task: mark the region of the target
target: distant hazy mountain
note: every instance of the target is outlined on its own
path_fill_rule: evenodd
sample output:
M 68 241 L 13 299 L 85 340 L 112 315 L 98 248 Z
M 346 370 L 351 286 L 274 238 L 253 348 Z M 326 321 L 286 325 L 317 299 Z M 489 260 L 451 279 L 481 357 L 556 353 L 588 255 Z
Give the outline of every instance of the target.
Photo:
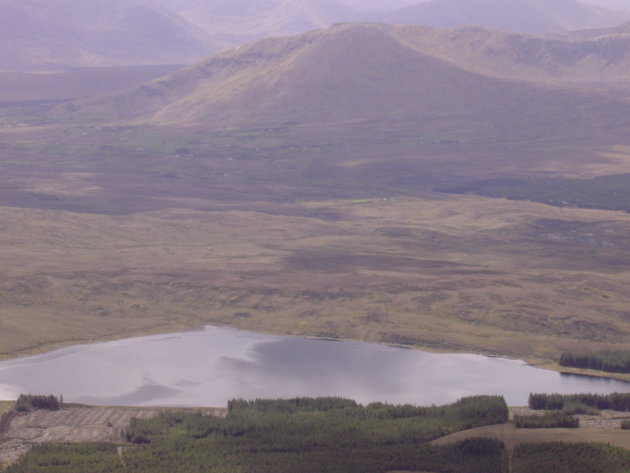
M 235 43 L 271 36 L 283 36 L 300 33 L 329 26 L 334 22 L 355 20 L 359 18 L 356 12 L 341 0 L 179 0 L 159 0 L 164 5 L 207 32 Z
M 400 8 L 418 3 L 418 0 L 389 0 L 385 1 L 381 0 L 341 0 L 341 2 L 359 12 L 382 11 L 392 11 Z
M 327 27 L 338 22 L 373 20 L 401 24 L 422 24 L 451 27 L 466 25 L 476 25 L 502 30 L 539 33 L 614 26 L 630 19 L 630 13 L 615 12 L 594 6 L 588 6 L 575 0 L 432 0 L 410 5 L 415 0 L 393 0 L 385 3 L 377 0 L 0 0 L 0 70 L 14 70 L 18 71 L 60 69 L 67 67 L 88 67 L 169 64 L 191 64 L 229 45 L 240 44 L 259 38 L 285 36 Z M 619 0 L 595 0 L 601 2 L 615 2 Z
M 199 64 L 109 98 L 76 104 L 68 109 L 95 116 L 129 119 L 140 116 L 156 124 L 220 127 L 229 126 L 282 126 L 287 125 L 332 126 L 362 123 L 380 133 L 384 129 L 412 128 L 420 135 L 452 130 L 475 137 L 511 134 L 517 140 L 530 133 L 537 136 L 562 132 L 570 135 L 630 126 L 630 103 L 612 95 L 560 87 L 562 81 L 537 83 L 534 71 L 529 74 L 532 81 L 512 80 L 509 64 L 532 64 L 532 71 L 545 70 L 537 58 L 540 49 L 531 50 L 525 37 L 487 33 L 466 30 L 445 34 L 428 27 L 393 27 L 384 25 L 346 24 L 290 38 L 268 39 L 218 54 Z M 474 68 L 475 57 L 461 59 L 467 55 L 457 35 L 468 35 L 472 45 L 489 52 L 484 64 Z M 492 45 L 503 45 L 494 49 L 501 58 L 492 66 Z M 552 39 L 546 47 L 560 46 Z
M 586 3 L 603 7 L 613 10 L 623 10 L 630 11 L 630 1 L 626 0 L 588 0 Z
M 393 13 L 381 16 L 382 21 L 397 24 L 421 24 L 448 28 L 472 25 L 493 29 L 537 34 L 550 32 L 615 26 L 629 19 L 630 15 L 612 11 L 599 7 L 585 4 L 575 0 L 432 0 L 403 8 Z
M 108 66 L 150 64 L 173 64 L 192 63 L 211 53 L 220 50 L 222 45 L 200 29 L 168 10 L 139 3 L 131 0 L 0 0 L 0 70 L 20 70 L 57 68 L 67 66 Z

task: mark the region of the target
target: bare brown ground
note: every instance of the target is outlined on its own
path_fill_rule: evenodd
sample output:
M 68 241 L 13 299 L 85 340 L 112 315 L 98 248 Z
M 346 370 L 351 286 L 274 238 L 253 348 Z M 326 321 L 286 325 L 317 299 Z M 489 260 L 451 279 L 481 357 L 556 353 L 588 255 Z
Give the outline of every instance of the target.
M 525 443 L 537 443 L 558 441 L 565 442 L 588 442 L 607 443 L 630 450 L 630 431 L 620 429 L 621 420 L 630 418 L 630 413 L 610 411 L 603 411 L 599 416 L 577 416 L 580 420 L 580 428 L 574 429 L 557 428 L 551 429 L 517 429 L 511 424 L 504 424 L 480 427 L 459 432 L 434 440 L 431 445 L 444 445 L 474 437 L 486 437 L 499 439 L 505 444 L 508 451 L 512 452 L 517 445 Z M 526 408 L 515 408 L 513 413 L 522 414 L 535 414 L 540 413 Z
M 71 443 L 92 442 L 124 442 L 124 430 L 132 418 L 151 418 L 166 410 L 162 408 L 85 407 L 76 407 L 53 411 L 39 410 L 29 413 L 14 414 L 9 426 L 5 433 L 0 433 L 0 467 L 14 462 L 34 445 L 42 443 L 50 443 L 67 442 Z M 204 414 L 221 416 L 225 415 L 225 409 L 217 408 L 200 408 Z

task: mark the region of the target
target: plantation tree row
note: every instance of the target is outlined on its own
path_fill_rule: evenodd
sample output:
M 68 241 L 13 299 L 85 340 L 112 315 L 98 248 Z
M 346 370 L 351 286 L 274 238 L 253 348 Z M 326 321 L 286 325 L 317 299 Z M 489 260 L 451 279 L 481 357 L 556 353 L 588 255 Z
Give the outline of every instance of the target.
M 614 373 L 630 373 L 630 351 L 603 351 L 591 354 L 562 353 L 560 360 L 560 365 L 567 367 L 574 367 L 586 369 L 597 370 Z

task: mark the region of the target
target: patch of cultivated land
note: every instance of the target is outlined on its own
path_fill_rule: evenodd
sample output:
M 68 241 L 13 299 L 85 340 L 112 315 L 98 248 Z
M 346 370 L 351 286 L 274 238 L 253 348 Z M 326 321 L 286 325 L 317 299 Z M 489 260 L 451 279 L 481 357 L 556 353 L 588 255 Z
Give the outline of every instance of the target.
M 91 407 L 73 407 L 54 411 L 39 410 L 29 413 L 13 413 L 10 423 L 6 429 L 0 433 L 0 466 L 14 462 L 34 445 L 44 443 L 115 442 L 124 443 L 124 430 L 133 417 L 141 419 L 153 417 L 166 410 L 162 408 Z M 199 408 L 204 415 L 225 415 L 225 409 Z

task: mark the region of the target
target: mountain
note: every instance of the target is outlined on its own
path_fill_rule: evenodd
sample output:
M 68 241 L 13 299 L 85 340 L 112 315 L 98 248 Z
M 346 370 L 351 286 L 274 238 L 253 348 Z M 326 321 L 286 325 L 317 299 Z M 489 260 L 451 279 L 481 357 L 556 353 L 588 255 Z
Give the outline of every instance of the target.
M 360 12 L 391 11 L 408 6 L 419 2 L 416 0 L 389 0 L 385 2 L 381 0 L 342 0 L 344 4 L 353 9 Z
M 221 49 L 223 45 L 195 26 L 168 10 L 129 0 L 83 0 L 79 2 L 72 0 L 0 0 L 0 70 L 30 70 L 57 69 L 66 67 L 139 65 L 154 64 L 189 64 Z
M 585 3 L 587 3 L 614 10 L 619 10 L 630 11 L 630 3 L 626 0 L 589 0 Z
M 439 29 L 428 27 L 398 27 L 392 33 L 408 47 L 444 59 L 469 71 L 493 77 L 518 81 L 551 84 L 559 86 L 575 86 L 602 89 L 610 89 L 630 91 L 630 22 L 614 28 L 568 32 L 546 37 L 496 31 L 475 27 L 464 27 L 457 29 Z
M 473 25 L 498 30 L 537 34 L 550 32 L 615 26 L 630 18 L 628 13 L 617 12 L 571 0 L 432 0 L 403 8 L 395 12 L 381 16 L 382 21 L 395 24 L 420 24 L 449 28 Z
M 230 2 L 223 0 L 161 0 L 168 7 L 184 18 L 209 33 L 233 43 L 237 43 L 269 36 L 285 36 L 330 26 L 334 22 L 353 20 L 358 18 L 357 13 L 340 0 L 235 0 Z
M 125 119 L 140 118 L 144 122 L 162 125 L 219 127 L 258 127 L 315 125 L 328 127 L 363 125 L 378 133 L 388 130 L 414 130 L 418 135 L 454 132 L 468 140 L 514 137 L 546 136 L 550 133 L 579 133 L 588 130 L 617 130 L 630 125 L 630 104 L 611 94 L 561 88 L 558 84 L 531 83 L 504 78 L 506 65 L 484 73 L 468 66 L 475 60 L 459 65 L 453 52 L 461 49 L 456 40 L 452 41 L 450 58 L 434 53 L 431 45 L 445 33 L 427 27 L 399 27 L 369 24 L 341 24 L 328 29 L 289 38 L 266 39 L 218 54 L 201 63 L 120 94 L 103 99 L 75 104 L 80 113 Z

